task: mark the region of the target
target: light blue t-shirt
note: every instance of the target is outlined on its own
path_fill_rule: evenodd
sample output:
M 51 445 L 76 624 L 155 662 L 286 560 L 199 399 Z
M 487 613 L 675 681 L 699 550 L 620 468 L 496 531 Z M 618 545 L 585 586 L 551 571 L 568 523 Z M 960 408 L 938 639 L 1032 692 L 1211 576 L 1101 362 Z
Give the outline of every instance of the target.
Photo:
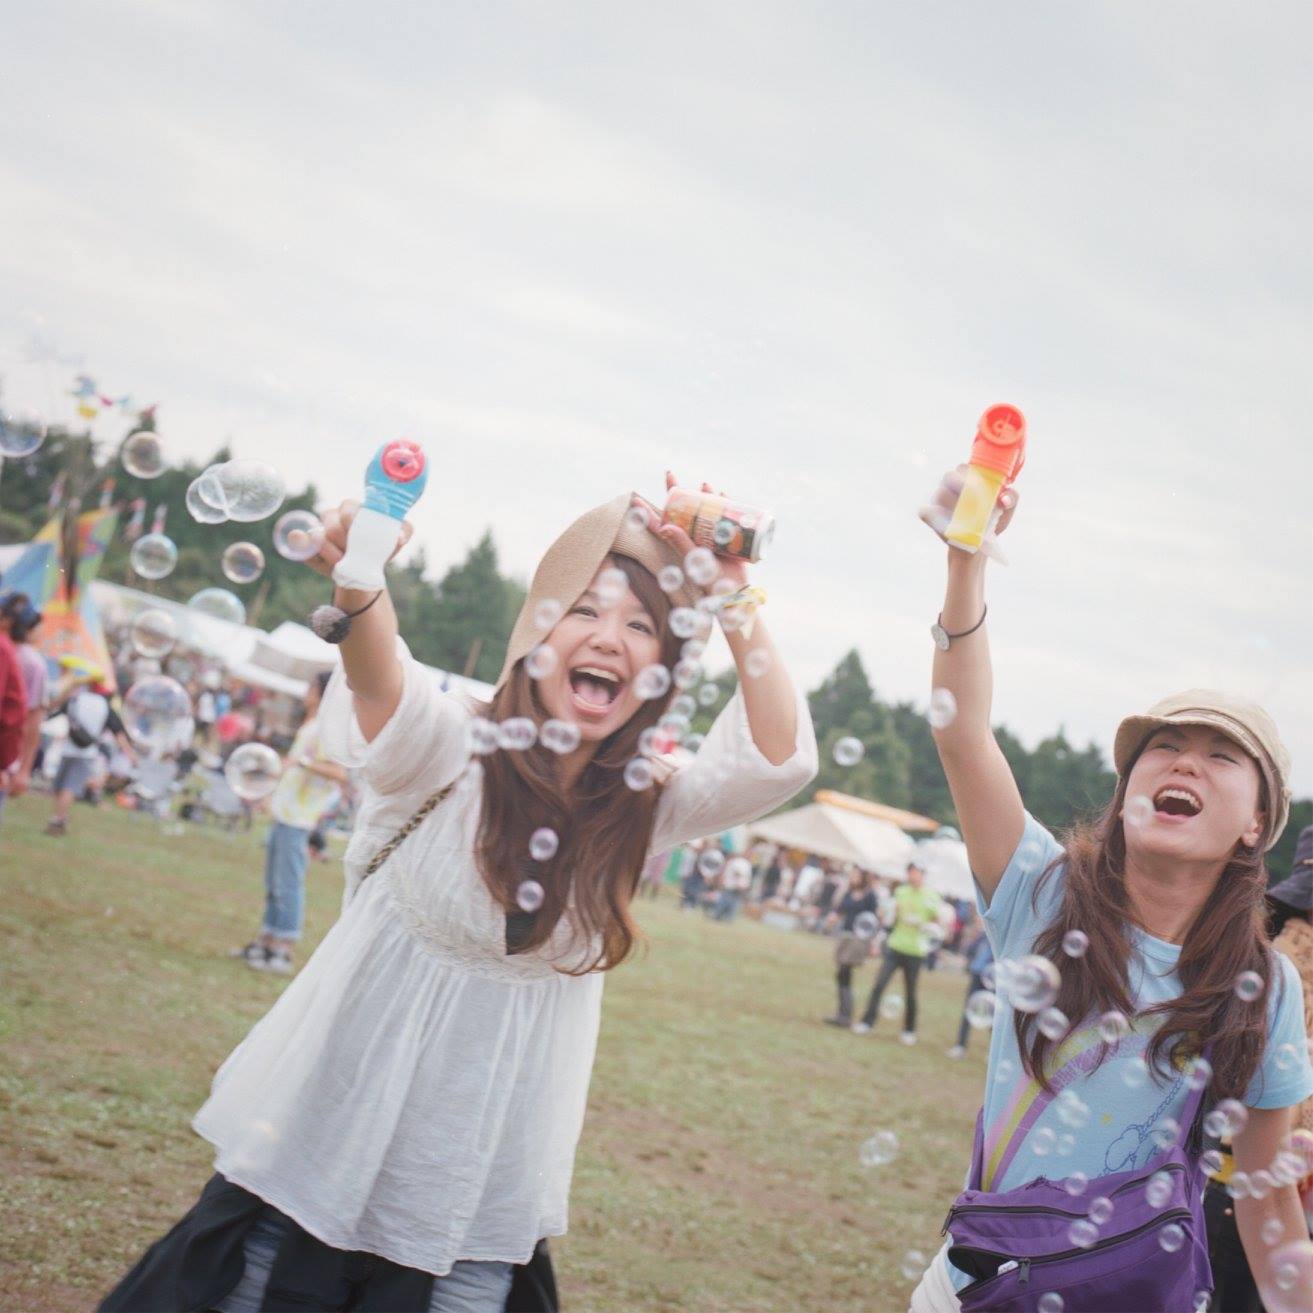
M 1000 990 L 991 1040 L 984 1103 L 984 1190 L 1010 1190 L 1042 1176 L 1058 1181 L 1080 1171 L 1090 1178 L 1146 1166 L 1163 1151 L 1153 1140 L 1154 1128 L 1165 1118 L 1181 1119 L 1188 1093 L 1184 1071 L 1167 1083 L 1146 1073 L 1142 1061 L 1151 1029 L 1146 1021 L 1132 1019 L 1133 1031 L 1094 1069 L 1102 1044 L 1093 1015 L 1051 1054 L 1053 1095 L 1046 1094 L 1023 1070 L 1013 1027 L 1013 1009 Z M 1032 901 L 1038 877 L 1063 850 L 1054 837 L 1028 813 L 1022 838 L 988 906 L 976 892 L 996 959 L 1016 959 L 1032 953 L 1034 941 L 1059 911 L 1065 872 L 1061 867 L 1045 883 L 1036 904 Z M 1304 1028 L 1301 984 L 1292 962 L 1278 951 L 1279 977 L 1268 992 L 1268 1041 L 1258 1070 L 1242 1102 L 1255 1109 L 1292 1106 L 1313 1094 L 1313 1075 Z M 1176 970 L 1181 947 L 1131 929 L 1130 993 L 1138 1011 L 1177 996 L 1182 992 Z M 972 1279 L 948 1265 L 957 1290 Z

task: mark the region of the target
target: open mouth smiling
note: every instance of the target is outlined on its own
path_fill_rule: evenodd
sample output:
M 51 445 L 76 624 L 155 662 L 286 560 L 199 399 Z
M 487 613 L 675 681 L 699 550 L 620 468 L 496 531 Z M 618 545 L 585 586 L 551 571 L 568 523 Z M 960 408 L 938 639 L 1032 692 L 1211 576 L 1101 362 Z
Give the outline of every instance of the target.
M 593 665 L 581 665 L 569 670 L 569 680 L 575 702 L 583 709 L 593 714 L 605 714 L 618 699 L 626 683 L 617 672 Z
M 1154 796 L 1153 803 L 1156 813 L 1167 816 L 1190 817 L 1197 815 L 1203 810 L 1202 800 L 1192 790 L 1179 786 L 1166 786 Z

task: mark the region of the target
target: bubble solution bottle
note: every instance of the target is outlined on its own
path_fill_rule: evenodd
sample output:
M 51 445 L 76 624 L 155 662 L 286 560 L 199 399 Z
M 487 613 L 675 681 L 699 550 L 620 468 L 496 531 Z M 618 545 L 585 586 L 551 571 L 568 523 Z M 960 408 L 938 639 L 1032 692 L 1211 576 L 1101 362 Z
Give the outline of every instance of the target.
M 427 481 L 427 461 L 419 444 L 404 438 L 384 444 L 378 451 L 366 471 L 364 500 L 350 526 L 346 553 L 333 569 L 333 581 L 344 588 L 362 591 L 379 591 L 385 586 L 384 569 L 398 543 L 402 521 L 423 492 Z
M 1025 418 L 1017 408 L 1004 404 L 990 407 L 980 420 L 962 490 L 944 535 L 950 545 L 971 553 L 978 552 L 999 516 L 998 499 L 1002 489 L 1013 482 L 1024 464 L 1026 437 Z

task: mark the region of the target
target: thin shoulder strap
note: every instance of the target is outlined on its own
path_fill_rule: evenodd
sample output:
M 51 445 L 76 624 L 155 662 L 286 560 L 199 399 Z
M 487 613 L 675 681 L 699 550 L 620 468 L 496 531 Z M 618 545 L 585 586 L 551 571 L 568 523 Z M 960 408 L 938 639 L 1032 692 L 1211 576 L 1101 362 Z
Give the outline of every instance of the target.
M 377 870 L 438 805 L 450 794 L 456 783 L 454 780 L 441 789 L 429 795 L 417 810 L 397 832 L 371 859 L 362 877 L 362 881 Z

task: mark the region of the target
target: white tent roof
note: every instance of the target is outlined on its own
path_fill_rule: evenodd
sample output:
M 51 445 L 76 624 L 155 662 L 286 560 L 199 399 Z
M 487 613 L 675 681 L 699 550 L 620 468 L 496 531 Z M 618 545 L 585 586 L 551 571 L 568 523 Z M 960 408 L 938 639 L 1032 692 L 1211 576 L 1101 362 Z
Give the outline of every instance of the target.
M 851 863 L 882 876 L 899 879 L 905 875 L 907 865 L 916 851 L 916 845 L 904 832 L 890 822 L 823 802 L 814 803 L 759 821 L 748 828 L 753 839 L 763 838 L 782 846 L 801 849 L 834 861 Z
M 965 844 L 958 839 L 937 837 L 921 841 L 917 846 L 916 856 L 926 873 L 926 883 L 937 892 L 944 896 L 975 901 L 975 887 L 968 860 Z

